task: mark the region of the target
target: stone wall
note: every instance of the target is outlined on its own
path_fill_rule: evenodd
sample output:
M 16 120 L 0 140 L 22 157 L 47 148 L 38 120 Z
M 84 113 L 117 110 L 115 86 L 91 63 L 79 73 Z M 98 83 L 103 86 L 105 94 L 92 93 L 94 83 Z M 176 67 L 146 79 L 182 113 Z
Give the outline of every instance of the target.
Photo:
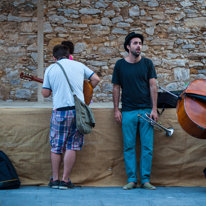
M 75 51 L 74 58 L 88 66 L 100 76 L 101 81 L 95 90 L 93 101 L 112 101 L 112 88 L 111 79 L 115 62 L 119 59 L 128 56 L 123 47 L 124 39 L 127 34 L 133 31 L 144 34 L 145 39 L 142 55 L 153 60 L 158 75 L 157 84 L 164 87 L 169 90 L 180 90 L 184 89 L 186 84 L 195 79 L 206 78 L 206 55 L 205 51 L 206 45 L 206 0 L 186 0 L 182 1 L 178 0 L 158 0 L 120 1 L 102 0 L 98 1 L 94 0 L 49 0 L 44 2 L 44 66 L 45 70 L 53 61 L 52 54 L 52 49 L 54 45 L 58 44 L 63 40 L 70 40 L 74 42 L 75 46 Z M 0 101 L 37 101 L 37 82 L 25 82 L 19 78 L 20 71 L 29 71 L 32 75 L 37 76 L 37 0 L 1 0 L 0 5 L 0 50 L 1 54 L 0 59 Z

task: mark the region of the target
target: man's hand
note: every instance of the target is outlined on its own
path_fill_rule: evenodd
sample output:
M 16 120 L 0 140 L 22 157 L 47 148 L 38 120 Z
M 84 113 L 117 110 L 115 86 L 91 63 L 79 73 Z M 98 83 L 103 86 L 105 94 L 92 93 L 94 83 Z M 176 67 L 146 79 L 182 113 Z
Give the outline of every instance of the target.
M 154 120 L 156 122 L 158 122 L 159 119 L 156 108 L 154 111 L 153 109 L 150 115 L 150 118 Z
M 116 109 L 114 113 L 115 121 L 118 122 L 120 124 L 122 124 L 122 115 L 120 111 L 119 110 L 118 108 L 117 111 Z

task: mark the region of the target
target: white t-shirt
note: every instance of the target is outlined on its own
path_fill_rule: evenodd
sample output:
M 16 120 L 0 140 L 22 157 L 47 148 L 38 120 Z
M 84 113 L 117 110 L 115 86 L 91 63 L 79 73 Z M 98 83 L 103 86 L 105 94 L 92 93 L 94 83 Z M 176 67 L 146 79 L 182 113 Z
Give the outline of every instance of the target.
M 46 69 L 44 77 L 43 86 L 42 88 L 52 90 L 53 96 L 53 109 L 70 106 L 75 106 L 75 104 L 73 96 L 71 90 L 64 74 L 62 70 L 59 66 L 58 64 L 52 64 Z M 57 60 L 59 64 L 60 63 L 64 69 L 75 93 L 80 100 L 84 102 L 83 87 L 84 78 L 85 79 L 90 79 L 90 78 L 94 73 L 93 71 L 83 64 L 79 62 L 72 60 L 66 59 Z

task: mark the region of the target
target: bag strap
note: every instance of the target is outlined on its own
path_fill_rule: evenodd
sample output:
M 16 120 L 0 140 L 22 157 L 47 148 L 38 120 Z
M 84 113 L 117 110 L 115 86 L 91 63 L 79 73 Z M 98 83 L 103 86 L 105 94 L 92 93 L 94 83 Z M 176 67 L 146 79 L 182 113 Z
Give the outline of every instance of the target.
M 72 92 L 73 96 L 77 96 L 76 95 L 74 92 L 69 80 L 67 75 L 63 67 L 60 63 L 56 62 L 56 65 L 57 63 L 62 70 L 64 74 L 69 85 Z
M 158 109 L 157 110 L 158 115 L 161 115 L 164 111 L 165 109 L 163 104 L 162 111 L 160 113 Z

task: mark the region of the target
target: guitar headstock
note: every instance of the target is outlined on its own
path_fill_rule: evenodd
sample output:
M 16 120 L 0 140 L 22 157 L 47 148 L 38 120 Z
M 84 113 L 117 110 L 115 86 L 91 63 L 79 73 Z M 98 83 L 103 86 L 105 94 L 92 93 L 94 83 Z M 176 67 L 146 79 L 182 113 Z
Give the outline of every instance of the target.
M 20 74 L 20 78 L 26 80 L 32 81 L 33 79 L 33 75 L 29 74 L 30 73 L 21 72 Z

